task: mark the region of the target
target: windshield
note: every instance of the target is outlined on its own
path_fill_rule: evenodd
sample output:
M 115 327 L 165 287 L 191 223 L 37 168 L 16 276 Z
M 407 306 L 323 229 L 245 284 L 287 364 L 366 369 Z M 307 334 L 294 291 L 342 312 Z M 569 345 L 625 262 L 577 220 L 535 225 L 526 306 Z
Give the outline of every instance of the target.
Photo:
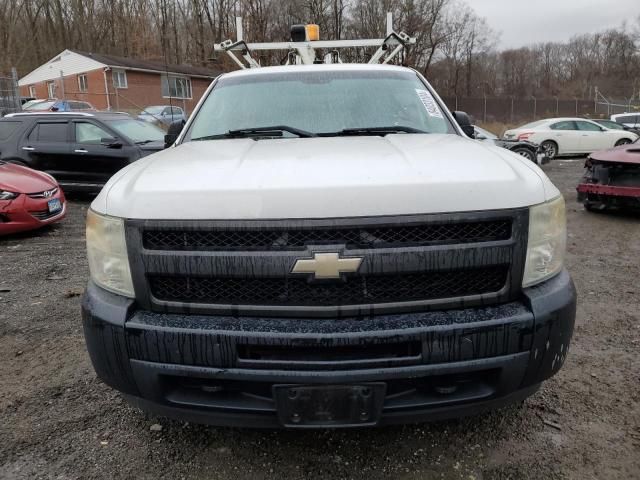
M 596 120 L 596 122 L 605 127 L 605 128 L 617 130 L 624 130 L 623 126 L 615 122 L 611 121 L 600 121 Z
M 524 126 L 519 127 L 520 129 L 531 128 L 536 128 L 536 127 L 544 125 L 546 122 L 547 124 L 547 120 L 540 120 L 542 121 L 537 121 L 523 125 Z
M 206 138 L 238 130 L 280 126 L 285 126 L 314 134 L 329 134 L 349 129 L 363 129 L 387 127 L 404 127 L 429 133 L 455 133 L 454 129 L 429 91 L 414 73 L 406 71 L 364 70 L 360 71 L 315 71 L 287 73 L 263 73 L 222 78 L 206 99 L 185 138 L 191 140 Z M 296 134 L 284 130 L 281 136 L 290 138 Z
M 43 101 L 27 106 L 23 106 L 23 110 L 37 111 L 41 111 L 48 110 L 57 102 L 54 101 Z
M 162 113 L 162 111 L 166 108 L 163 106 L 151 106 L 145 108 L 142 113 L 145 114 L 158 115 Z
M 32 106 L 42 102 L 45 100 L 37 99 L 35 100 L 31 100 L 26 102 L 22 105 L 22 109 L 25 110 L 30 109 Z
M 476 126 L 475 128 L 477 132 L 484 136 L 487 139 L 495 140 L 498 139 L 498 136 L 486 130 Z
M 106 123 L 120 134 L 125 136 L 136 143 L 140 142 L 155 141 L 164 141 L 165 132 L 152 124 L 132 119 L 107 120 Z

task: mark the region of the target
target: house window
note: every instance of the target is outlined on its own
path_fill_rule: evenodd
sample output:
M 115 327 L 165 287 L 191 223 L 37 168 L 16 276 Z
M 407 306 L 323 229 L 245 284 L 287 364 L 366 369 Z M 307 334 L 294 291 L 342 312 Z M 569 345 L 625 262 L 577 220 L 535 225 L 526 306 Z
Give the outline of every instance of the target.
M 114 70 L 112 74 L 114 87 L 120 89 L 124 89 L 128 88 L 126 72 L 122 70 Z
M 55 98 L 56 98 L 56 87 L 55 82 L 48 82 L 47 85 L 48 98 L 52 99 Z
M 33 86 L 29 86 L 29 96 L 32 98 L 36 98 L 36 87 L 32 85 Z
M 190 79 L 185 77 L 170 76 L 162 75 L 162 96 L 165 98 L 192 99 L 192 94 L 191 83 Z
M 87 76 L 85 75 L 78 75 L 78 84 L 79 92 L 84 93 L 88 92 L 88 83 Z

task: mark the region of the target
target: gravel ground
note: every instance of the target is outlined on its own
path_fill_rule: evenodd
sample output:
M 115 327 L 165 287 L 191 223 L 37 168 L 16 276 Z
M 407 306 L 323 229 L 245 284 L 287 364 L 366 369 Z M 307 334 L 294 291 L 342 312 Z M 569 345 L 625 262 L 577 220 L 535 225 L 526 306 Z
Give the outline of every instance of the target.
M 374 430 L 302 432 L 210 428 L 150 417 L 127 405 L 116 393 L 97 380 L 85 351 L 79 312 L 79 298 L 88 275 L 84 250 L 83 225 L 88 199 L 72 200 L 67 220 L 37 233 L 0 239 L 0 479 L 50 479 L 128 478 L 159 479 L 267 478 L 430 478 L 465 479 L 640 478 L 640 284 L 640 217 L 636 215 L 589 214 L 575 203 L 574 188 L 582 172 L 581 160 L 556 161 L 545 169 L 568 198 L 569 238 L 568 266 L 577 284 L 580 297 L 574 342 L 563 370 L 525 403 L 481 416 L 446 422 Z

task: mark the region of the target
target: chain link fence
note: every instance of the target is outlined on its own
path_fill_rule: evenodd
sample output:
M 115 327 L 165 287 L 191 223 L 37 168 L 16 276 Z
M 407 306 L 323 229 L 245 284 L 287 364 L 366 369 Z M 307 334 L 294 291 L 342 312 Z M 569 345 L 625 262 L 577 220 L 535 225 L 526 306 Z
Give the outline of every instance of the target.
M 479 123 L 499 123 L 509 125 L 519 125 L 540 119 L 558 117 L 607 118 L 614 114 L 640 111 L 640 101 L 617 102 L 589 99 L 581 99 L 539 98 L 533 97 L 525 98 L 505 97 L 501 98 L 489 97 L 443 97 L 444 101 L 451 110 L 459 110 L 464 111 L 471 115 L 474 122 Z
M 21 111 L 21 99 L 18 84 L 17 75 L 15 71 L 13 71 L 11 76 L 0 76 L 0 117 L 1 117 L 9 113 L 13 113 Z

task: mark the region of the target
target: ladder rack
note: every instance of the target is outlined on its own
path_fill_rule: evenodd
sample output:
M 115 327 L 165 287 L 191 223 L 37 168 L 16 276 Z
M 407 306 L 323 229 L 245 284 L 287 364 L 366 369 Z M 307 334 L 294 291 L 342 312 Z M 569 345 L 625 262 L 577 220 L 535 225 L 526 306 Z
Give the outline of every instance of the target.
M 290 64 L 307 65 L 318 63 L 341 63 L 338 50 L 346 48 L 378 47 L 376 52 L 372 55 L 368 62 L 370 64 L 381 63 L 386 64 L 395 58 L 405 48 L 416 43 L 416 39 L 403 32 L 394 32 L 392 13 L 387 13 L 387 37 L 380 39 L 331 40 L 274 42 L 260 43 L 246 43 L 243 37 L 242 18 L 236 17 L 236 23 L 237 41 L 227 40 L 214 46 L 215 52 L 225 52 L 241 69 L 252 68 L 257 68 L 261 66 L 251 53 L 257 51 L 288 51 L 286 66 Z M 322 60 L 318 60 L 316 50 L 324 50 L 328 51 Z

